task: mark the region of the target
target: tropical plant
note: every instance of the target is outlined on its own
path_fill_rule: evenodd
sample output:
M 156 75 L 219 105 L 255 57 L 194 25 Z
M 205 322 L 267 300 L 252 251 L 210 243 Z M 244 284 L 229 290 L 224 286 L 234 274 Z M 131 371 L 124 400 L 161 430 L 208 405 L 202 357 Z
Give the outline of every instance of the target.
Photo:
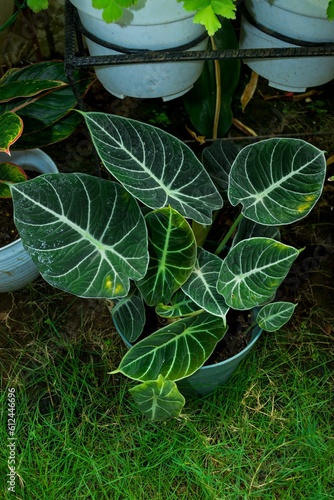
M 176 383 L 196 372 L 207 360 L 228 329 L 226 318 L 229 310 L 249 310 L 259 308 L 255 321 L 265 331 L 276 331 L 290 318 L 297 304 L 285 302 L 273 302 L 276 292 L 301 250 L 280 242 L 277 226 L 290 224 L 303 218 L 312 210 L 322 191 L 326 168 L 324 153 L 310 144 L 299 139 L 275 138 L 248 145 L 240 151 L 220 140 L 205 148 L 202 163 L 184 143 L 158 128 L 126 118 L 95 112 L 83 113 L 89 132 L 106 171 L 112 176 L 112 181 L 80 173 L 42 175 L 35 179 L 11 185 L 15 211 L 15 221 L 24 245 L 45 280 L 55 287 L 82 297 L 113 300 L 112 315 L 128 341 L 134 344 L 113 373 L 121 373 L 140 383 L 130 390 L 141 410 L 153 420 L 179 415 L 185 401 Z M 207 232 L 215 233 L 212 217 L 221 220 L 223 201 L 226 196 L 233 207 L 241 205 L 240 211 L 224 238 L 218 242 Z M 145 337 L 145 311 L 148 306 L 161 316 L 170 319 L 167 325 Z M 216 242 L 213 251 L 211 239 Z
M 8 153 L 8 160 L 0 160 L 0 198 L 10 198 L 10 191 L 4 182 L 12 183 L 24 180 L 26 176 L 23 170 L 12 162 L 10 156 L 10 149 L 33 149 L 43 147 L 66 139 L 77 127 L 82 120 L 80 114 L 71 112 L 78 102 L 64 74 L 63 63 L 58 61 L 48 61 L 17 69 L 11 69 L 0 79 L 0 153 Z M 15 237 L 16 233 L 11 216 L 11 210 L 1 210 L 1 221 L 5 228 L 2 233 L 6 235 L 0 246 L 5 246 Z M 96 77 L 84 75 L 77 71 L 74 76 L 80 93 L 84 95 Z
M 228 19 L 235 19 L 235 13 L 236 9 L 235 0 L 175 0 L 182 3 L 185 11 L 196 12 L 194 19 L 195 23 L 203 24 L 206 28 L 210 36 L 214 34 L 221 26 L 219 15 Z M 116 22 L 122 18 L 124 9 L 129 8 L 138 3 L 138 0 L 92 0 L 92 6 L 97 9 L 102 9 L 102 18 L 108 23 Z M 28 5 L 35 13 L 48 8 L 49 0 L 27 0 Z
M 19 68 L 9 69 L 0 80 L 0 151 L 9 152 L 9 147 L 15 143 L 15 149 L 39 148 L 64 140 L 76 129 L 83 118 L 78 114 L 70 112 L 77 106 L 77 100 L 69 84 L 65 74 L 63 62 L 59 61 L 46 61 Z M 83 96 L 95 80 L 95 76 L 89 75 L 76 71 L 74 77 L 79 93 Z

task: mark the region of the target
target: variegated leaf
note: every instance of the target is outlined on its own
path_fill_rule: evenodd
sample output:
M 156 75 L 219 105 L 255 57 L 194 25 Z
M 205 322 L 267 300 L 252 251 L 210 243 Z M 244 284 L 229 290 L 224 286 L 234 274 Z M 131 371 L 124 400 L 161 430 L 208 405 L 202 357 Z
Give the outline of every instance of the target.
M 219 209 L 222 205 L 222 199 L 203 166 L 190 149 L 181 141 L 162 130 L 147 124 L 126 118 L 102 113 L 88 112 L 84 116 L 95 146 L 105 166 L 120 183 L 134 196 L 147 206 L 153 209 L 163 208 L 170 205 L 182 215 L 203 224 L 210 224 L 213 210 Z
M 217 284 L 222 264 L 223 261 L 217 256 L 199 247 L 198 251 L 196 263 L 192 273 L 186 282 L 182 287 L 182 289 L 197 305 L 213 315 L 225 318 L 229 308 L 222 295 L 217 292 Z
M 143 296 L 147 304 L 152 306 L 161 303 L 168 303 L 174 293 L 187 279 L 191 273 L 196 260 L 196 244 L 194 235 L 187 221 L 177 212 L 170 207 L 168 207 L 151 212 L 145 216 L 146 223 L 148 228 L 149 246 L 149 251 L 150 259 L 148 269 L 144 278 L 138 281 L 137 285 Z
M 138 280 L 145 274 L 148 262 L 147 239 L 147 232 L 144 219 L 136 202 L 119 184 L 84 174 L 46 174 L 30 181 L 11 186 L 15 207 L 15 222 L 26 250 L 30 254 L 43 277 L 53 286 L 83 297 L 93 297 L 116 298 L 126 296 L 129 290 L 130 283 L 129 279 Z
M 165 318 L 176 318 L 188 316 L 193 316 L 194 314 L 198 314 L 203 311 L 198 305 L 193 302 L 180 288 L 172 297 L 169 305 L 162 304 L 158 304 L 155 310 L 158 315 Z
M 6 112 L 0 115 L 0 152 L 5 152 L 10 155 L 10 146 L 16 142 L 16 141 L 21 135 L 24 127 L 22 119 L 15 113 L 10 112 Z
M 297 305 L 292 303 L 286 302 L 275 302 L 275 303 L 264 305 L 260 310 L 257 315 L 256 320 L 259 326 L 264 330 L 269 332 L 273 332 L 278 330 L 281 328 L 290 320 Z
M 174 381 L 166 380 L 160 375 L 157 379 L 145 382 L 130 389 L 130 391 L 138 407 L 150 420 L 157 421 L 169 418 L 178 417 L 185 403 L 185 399 L 179 391 Z
M 280 241 L 280 232 L 278 228 L 274 226 L 270 226 L 259 224 L 255 222 L 244 217 L 241 221 L 238 227 L 238 231 L 233 239 L 233 245 L 235 245 L 240 241 L 253 237 L 262 237 L 271 238 Z
M 119 368 L 112 373 L 120 372 L 133 379 L 142 381 L 155 380 L 161 374 L 164 378 L 175 381 L 189 376 L 200 368 L 213 351 L 218 341 L 222 339 L 227 329 L 222 319 L 204 312 L 198 315 L 178 320 L 152 334 L 139 342 L 126 353 L 121 362 Z
M 111 310 L 112 316 L 118 329 L 129 343 L 135 342 L 142 333 L 145 325 L 146 317 L 144 302 L 142 296 L 137 288 L 133 286 L 128 295 L 116 302 L 115 306 Z
M 221 270 L 217 287 L 219 293 L 223 295 L 227 304 L 234 309 L 241 310 L 247 310 L 263 304 L 272 299 L 278 288 L 286 276 L 292 264 L 300 252 L 294 248 L 271 239 L 259 237 L 241 241 L 231 249 L 224 261 Z
M 217 140 L 213 142 L 210 146 L 205 148 L 203 152 L 203 163 L 208 173 L 215 184 L 221 195 L 226 196 L 228 188 L 228 182 L 229 174 L 232 165 L 240 150 L 240 149 L 234 142 Z
M 248 218 L 263 225 L 280 225 L 292 223 L 301 219 L 309 213 L 317 201 L 322 191 L 326 172 L 326 162 L 324 152 L 301 139 L 280 138 L 266 140 L 247 146 L 241 150 L 231 168 L 228 196 L 232 205 L 243 204 L 242 213 Z

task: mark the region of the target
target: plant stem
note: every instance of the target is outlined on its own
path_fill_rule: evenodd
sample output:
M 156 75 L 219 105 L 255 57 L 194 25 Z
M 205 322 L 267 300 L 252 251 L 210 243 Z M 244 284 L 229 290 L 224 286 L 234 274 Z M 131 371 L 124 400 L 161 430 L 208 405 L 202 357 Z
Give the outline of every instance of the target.
M 238 225 L 243 217 L 243 215 L 244 214 L 240 213 L 235 220 L 228 231 L 216 250 L 215 253 L 215 255 L 219 255 L 226 245 L 227 241 L 228 241 Z
M 221 103 L 221 81 L 220 64 L 219 60 L 214 60 L 215 73 L 216 89 L 216 95 L 215 110 L 213 128 L 213 140 L 217 139 L 218 135 L 218 127 L 220 115 Z M 210 37 L 212 48 L 213 50 L 217 50 L 213 35 Z

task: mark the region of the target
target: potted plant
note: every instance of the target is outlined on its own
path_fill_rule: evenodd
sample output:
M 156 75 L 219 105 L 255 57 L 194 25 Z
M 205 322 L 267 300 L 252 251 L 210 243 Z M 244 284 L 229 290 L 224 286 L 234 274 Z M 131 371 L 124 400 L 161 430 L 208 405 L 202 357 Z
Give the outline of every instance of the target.
M 90 56 L 104 56 L 143 50 L 167 50 L 188 45 L 194 50 L 205 50 L 208 40 L 206 34 L 213 35 L 220 27 L 219 15 L 229 18 L 235 18 L 235 0 L 183 0 L 130 0 L 124 1 L 112 0 L 108 1 L 92 0 L 69 0 L 77 10 L 82 24 L 89 34 L 86 38 Z M 168 63 L 123 65 L 95 66 L 96 76 L 110 93 L 120 98 L 127 96 L 145 98 L 162 97 L 165 101 L 175 98 L 189 91 L 202 72 L 204 60 L 184 63 Z M 43 4 L 38 0 L 28 0 L 28 5 L 35 10 L 48 5 L 47 0 Z M 101 46 L 99 39 L 112 45 L 112 47 Z
M 292 47 L 329 44 L 334 44 L 334 25 L 332 21 L 334 17 L 334 2 L 326 0 L 245 0 L 240 33 L 240 47 L 244 49 L 253 48 L 269 48 Z M 253 59 L 247 60 L 247 65 L 253 70 L 268 80 L 270 86 L 287 91 L 298 92 L 304 92 L 306 88 L 322 85 L 334 79 L 334 57 L 313 57 L 295 57 L 264 59 Z
M 17 179 L 15 164 L 19 165 L 22 169 L 44 173 L 57 172 L 57 168 L 52 159 L 39 148 L 62 140 L 69 136 L 82 120 L 80 116 L 70 112 L 76 104 L 76 99 L 66 80 L 62 62 L 47 62 L 36 64 L 19 69 L 12 69 L 7 72 L 0 81 L 0 172 L 0 193 L 4 186 L 4 182 L 16 179 L 23 181 L 22 172 Z M 4 190 L 4 194 L 0 194 L 2 223 L 1 225 L 0 260 L 0 292 L 14 291 L 23 287 L 40 275 L 32 260 L 24 249 L 21 241 L 12 227 L 11 204 L 8 191 Z M 84 78 L 77 72 L 75 77 L 82 94 L 88 89 L 94 79 L 86 76 Z M 10 152 L 16 147 L 17 151 Z
M 51 285 L 81 297 L 95 297 L 114 302 L 112 314 L 123 335 L 133 346 L 125 355 L 115 373 L 121 373 L 140 383 L 130 390 L 142 411 L 151 418 L 158 419 L 178 415 L 184 404 L 184 397 L 177 388 L 198 373 L 228 329 L 227 322 L 231 311 L 256 311 L 254 322 L 250 327 L 271 331 L 278 330 L 291 316 L 296 304 L 273 301 L 278 288 L 301 250 L 279 242 L 277 227 L 298 221 L 310 212 L 321 194 L 326 170 L 324 153 L 310 144 L 298 139 L 270 139 L 247 146 L 237 153 L 219 141 L 204 150 L 202 163 L 185 144 L 162 130 L 134 120 L 102 113 L 88 112 L 82 114 L 102 163 L 113 180 L 78 173 L 68 174 L 48 174 L 23 183 L 11 185 L 15 211 L 15 222 L 25 247 L 43 276 Z M 228 199 L 231 206 L 242 206 L 224 238 L 217 231 L 216 223 L 212 225 L 212 213 L 217 223 L 223 216 L 223 198 Z M 167 325 L 149 334 L 146 327 L 147 310 L 156 312 L 160 317 L 169 318 Z
M 0 293 L 8 292 L 18 290 L 29 284 L 39 276 L 39 272 L 31 258 L 24 248 L 21 240 L 17 235 L 12 219 L 11 210 L 10 190 L 5 186 L 4 181 L 11 182 L 23 182 L 33 173 L 41 174 L 59 172 L 53 160 L 46 153 L 39 149 L 13 152 L 10 157 L 7 153 L 0 152 L 0 211 L 2 224 L 0 234 Z M 0 116 L 0 129 L 2 120 Z M 4 220 L 9 221 L 4 225 Z

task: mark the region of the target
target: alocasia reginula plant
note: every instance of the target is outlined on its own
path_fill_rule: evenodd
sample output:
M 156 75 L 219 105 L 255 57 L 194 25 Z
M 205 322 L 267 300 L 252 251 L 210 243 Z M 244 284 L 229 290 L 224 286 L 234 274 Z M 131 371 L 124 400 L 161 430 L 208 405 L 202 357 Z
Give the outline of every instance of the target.
M 177 382 L 196 372 L 213 352 L 218 341 L 223 338 L 228 328 L 226 317 L 229 309 L 242 310 L 258 309 L 256 323 L 265 331 L 275 331 L 289 320 L 295 308 L 293 303 L 273 301 L 277 290 L 301 250 L 280 242 L 278 227 L 298 221 L 312 210 L 322 191 L 326 168 L 324 153 L 310 144 L 299 139 L 273 138 L 246 146 L 239 152 L 218 141 L 204 150 L 202 161 L 181 141 L 158 128 L 126 118 L 89 111 L 83 114 L 94 145 L 106 170 L 112 175 L 113 181 L 80 173 L 45 174 L 33 180 L 11 185 L 15 211 L 15 221 L 24 245 L 42 275 L 51 285 L 81 297 L 113 299 L 112 315 L 128 341 L 135 344 L 124 356 L 116 371 L 140 383 L 130 390 L 141 410 L 153 420 L 179 415 L 185 401 L 177 386 Z M 240 207 L 240 212 L 225 238 L 213 249 L 207 247 L 203 235 L 207 234 L 214 213 L 223 214 L 223 197 L 232 205 Z M 155 309 L 156 313 L 172 321 L 146 338 L 140 337 L 145 329 L 145 304 Z

